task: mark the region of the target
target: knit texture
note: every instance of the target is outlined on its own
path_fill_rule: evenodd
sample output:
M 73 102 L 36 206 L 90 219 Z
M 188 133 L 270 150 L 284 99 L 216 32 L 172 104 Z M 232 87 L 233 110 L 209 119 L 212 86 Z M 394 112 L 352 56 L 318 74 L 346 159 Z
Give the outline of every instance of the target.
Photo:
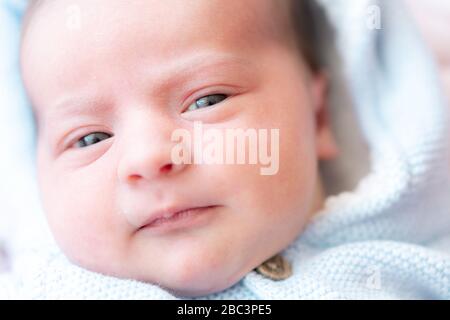
M 323 210 L 317 214 L 302 233 L 282 254 L 292 263 L 293 275 L 284 281 L 272 281 L 252 271 L 231 288 L 199 299 L 450 299 L 450 190 L 447 110 L 439 88 L 436 70 L 428 52 L 424 49 L 399 0 L 374 1 L 356 0 L 321 0 L 337 31 L 337 47 L 342 59 L 345 80 L 348 82 L 364 138 L 369 145 L 371 166 L 370 171 L 354 190 L 329 197 Z M 129 280 L 118 279 L 87 271 L 69 262 L 51 241 L 38 241 L 32 246 L 29 233 L 15 248 L 11 273 L 0 276 L 0 297 L 39 299 L 180 299 L 155 285 Z M 381 8 L 381 29 L 372 29 L 367 25 L 369 13 Z

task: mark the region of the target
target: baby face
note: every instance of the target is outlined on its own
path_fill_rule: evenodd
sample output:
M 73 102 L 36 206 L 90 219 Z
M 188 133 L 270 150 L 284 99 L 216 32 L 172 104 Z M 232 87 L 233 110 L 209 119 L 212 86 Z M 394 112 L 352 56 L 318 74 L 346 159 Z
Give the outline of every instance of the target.
M 178 295 L 191 296 L 203 295 L 229 288 L 255 267 L 285 248 L 299 235 L 313 213 L 319 209 L 323 200 L 317 167 L 318 159 L 334 156 L 335 150 L 324 115 L 324 79 L 309 72 L 288 32 L 288 8 L 277 1 L 261 0 L 234 1 L 208 0 L 169 0 L 163 1 L 59 0 L 44 2 L 30 22 L 22 47 L 23 77 L 38 120 L 38 175 L 43 203 L 52 232 L 60 247 L 73 262 L 87 269 L 122 278 L 130 278 L 157 284 Z M 173 131 L 182 129 L 192 132 L 199 121 L 208 129 L 279 129 L 279 168 L 274 175 L 261 175 L 260 166 L 252 164 L 178 164 L 173 161 Z M 202 208 L 189 211 L 190 216 L 178 222 L 149 224 L 154 217 L 191 208 Z

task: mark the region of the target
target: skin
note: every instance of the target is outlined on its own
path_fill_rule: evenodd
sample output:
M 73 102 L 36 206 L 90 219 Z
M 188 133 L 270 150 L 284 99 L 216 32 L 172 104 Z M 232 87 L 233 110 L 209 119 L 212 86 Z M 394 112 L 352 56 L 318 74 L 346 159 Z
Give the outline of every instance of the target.
M 51 229 L 60 247 L 73 262 L 87 269 L 123 278 L 130 278 L 157 284 L 177 295 L 198 296 L 220 291 L 231 286 L 264 261 L 284 249 L 299 235 L 311 216 L 322 207 L 323 197 L 317 161 L 334 157 L 337 151 L 326 117 L 326 77 L 311 73 L 303 61 L 288 30 L 287 7 L 280 7 L 277 1 L 261 0 L 233 1 L 199 0 L 186 5 L 185 0 L 149 1 L 59 0 L 43 3 L 30 21 L 22 46 L 22 66 L 24 81 L 38 119 L 38 175 L 42 199 Z M 176 128 L 193 129 L 194 121 L 202 121 L 207 128 L 280 128 L 280 168 L 275 176 L 262 176 L 256 165 L 172 165 L 171 160 L 171 134 Z M 210 212 L 200 226 L 159 234 L 138 229 L 151 212 L 175 203 L 215 204 L 220 206 Z M 212 107 L 184 112 L 195 99 L 218 93 L 228 94 L 229 98 Z M 86 148 L 73 147 L 77 140 L 92 132 L 105 132 L 114 136 Z M 67 5 L 78 4 L 81 14 L 80 29 L 66 29 Z

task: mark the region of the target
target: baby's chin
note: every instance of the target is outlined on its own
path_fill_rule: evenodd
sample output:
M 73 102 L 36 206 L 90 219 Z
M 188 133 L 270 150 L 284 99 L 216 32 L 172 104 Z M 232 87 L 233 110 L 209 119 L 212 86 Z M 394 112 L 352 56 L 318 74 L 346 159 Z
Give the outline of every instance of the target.
M 219 271 L 217 268 L 203 268 L 200 270 L 188 271 L 190 270 L 174 270 L 172 267 L 172 272 L 163 278 L 158 279 L 142 278 L 140 281 L 152 284 L 156 284 L 173 295 L 180 297 L 200 297 L 221 292 L 237 284 L 251 269 L 243 268 L 239 268 L 239 270 L 226 270 L 230 268 L 225 263 Z
M 255 267 L 236 264 L 237 261 L 223 261 L 219 259 L 213 262 L 206 259 L 194 258 L 187 259 L 184 255 L 178 258 L 178 260 L 173 257 L 175 262 L 161 261 L 156 273 L 152 272 L 156 269 L 144 267 L 149 263 L 154 264 L 154 260 L 150 261 L 140 261 L 136 263 L 129 264 L 121 262 L 115 264 L 111 263 L 105 264 L 96 260 L 68 257 L 71 262 L 86 270 L 123 280 L 133 280 L 157 286 L 177 297 L 181 297 L 192 298 L 205 296 L 221 292 L 235 285 L 249 272 Z
M 169 288 L 162 286 L 160 287 L 165 290 L 171 294 L 177 297 L 184 298 L 197 298 L 202 297 L 221 292 L 232 286 L 232 285 L 229 286 L 220 287 L 214 288 L 202 288 L 204 289 L 198 288 L 194 289 L 184 288 L 172 289 L 174 288 Z
M 164 286 L 163 284 L 159 284 L 162 288 L 175 296 L 180 297 L 192 298 L 201 297 L 217 293 L 224 291 L 237 284 L 250 270 L 247 270 L 242 272 L 235 276 L 228 278 L 223 275 L 214 274 L 215 279 L 211 279 L 211 276 L 207 279 L 203 278 L 199 279 L 196 283 L 192 283 L 188 285 L 184 284 L 181 285 L 173 284 L 169 286 Z

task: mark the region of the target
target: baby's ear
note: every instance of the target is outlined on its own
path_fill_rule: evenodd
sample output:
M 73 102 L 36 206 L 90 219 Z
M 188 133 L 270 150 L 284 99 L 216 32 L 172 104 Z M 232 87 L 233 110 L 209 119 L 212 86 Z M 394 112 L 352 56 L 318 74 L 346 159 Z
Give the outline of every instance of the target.
M 312 99 L 315 116 L 316 136 L 316 146 L 318 159 L 323 160 L 329 160 L 337 157 L 339 151 L 331 127 L 330 117 L 328 107 L 329 77 L 327 73 L 323 72 L 318 73 L 313 75 L 312 82 Z

